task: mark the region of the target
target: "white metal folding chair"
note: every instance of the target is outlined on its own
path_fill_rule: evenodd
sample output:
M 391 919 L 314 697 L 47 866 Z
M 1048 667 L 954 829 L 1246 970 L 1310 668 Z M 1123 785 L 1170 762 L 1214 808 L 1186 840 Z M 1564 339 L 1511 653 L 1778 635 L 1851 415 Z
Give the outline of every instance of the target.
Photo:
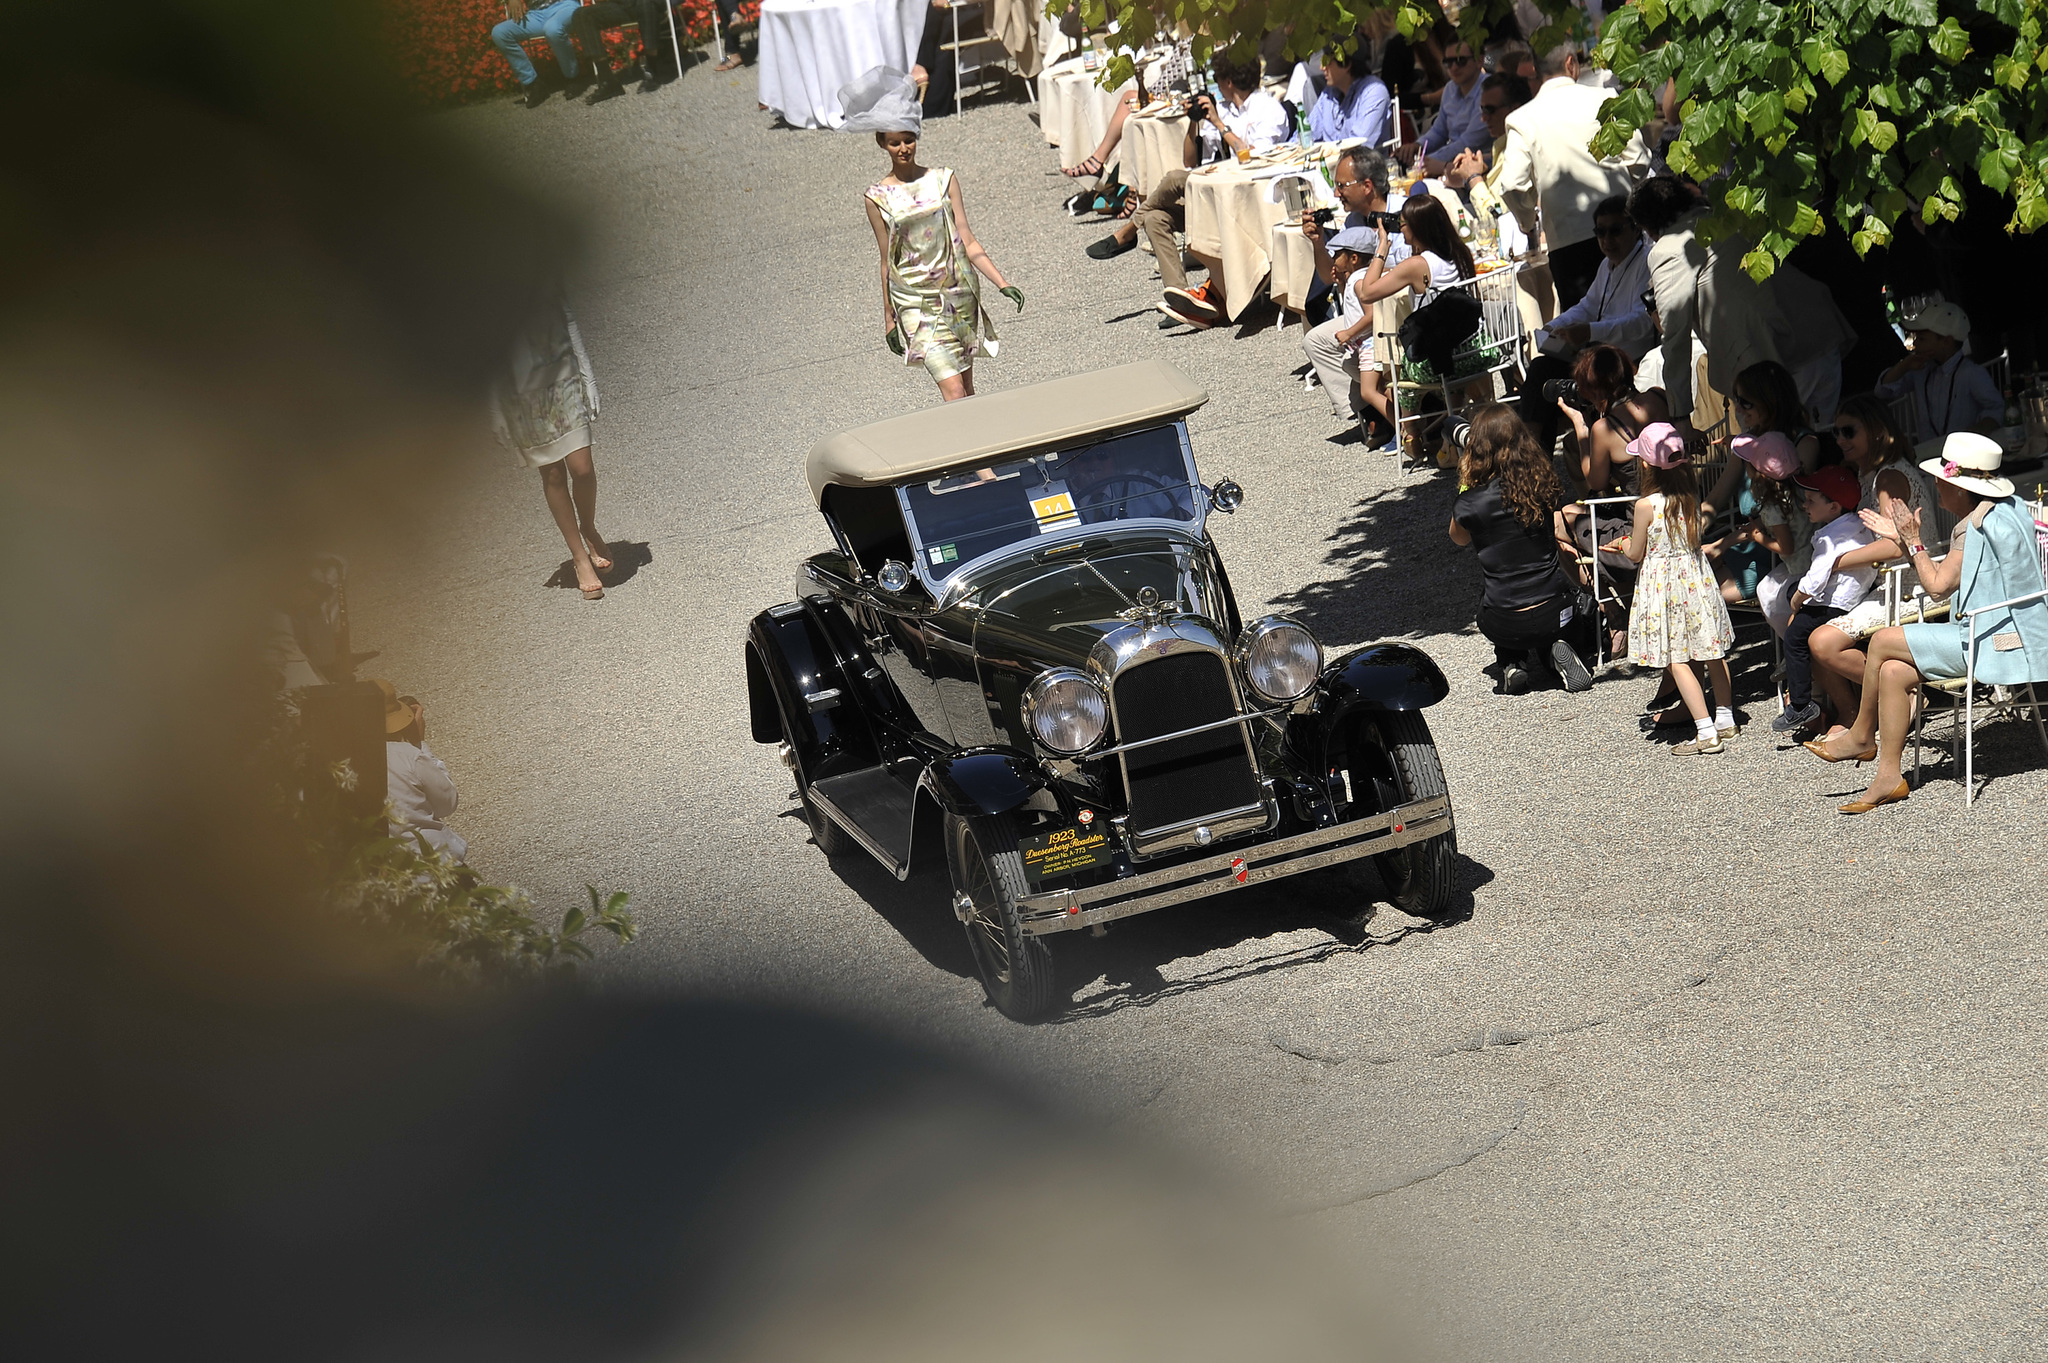
M 1516 263 L 1455 283 L 1476 294 L 1482 307 L 1477 331 L 1453 352 L 1453 374 L 1426 381 L 1400 378 L 1404 356 L 1398 340 L 1399 326 L 1414 308 L 1414 296 L 1406 292 L 1374 304 L 1374 363 L 1386 371 L 1403 473 L 1411 466 L 1402 437 L 1405 429 L 1477 403 L 1497 399 L 1495 375 L 1523 369 L 1523 348 L 1526 338 L 1517 298 L 1515 278 L 1521 267 Z M 1403 394 L 1416 395 L 1432 390 L 1442 396 L 1443 412 L 1404 410 Z M 1484 396 L 1473 398 L 1473 388 L 1484 384 Z

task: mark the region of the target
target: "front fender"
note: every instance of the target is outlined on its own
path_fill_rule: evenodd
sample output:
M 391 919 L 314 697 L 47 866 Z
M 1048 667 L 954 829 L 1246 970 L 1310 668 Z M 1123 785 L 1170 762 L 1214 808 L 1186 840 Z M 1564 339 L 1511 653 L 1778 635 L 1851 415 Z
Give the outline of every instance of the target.
M 777 742 L 787 733 L 806 778 L 813 779 L 845 767 L 867 765 L 879 760 L 873 736 L 848 677 L 824 627 L 809 603 L 793 603 L 761 612 L 750 623 L 745 653 L 751 735 L 759 743 Z
M 1440 669 L 1428 655 L 1412 645 L 1388 641 L 1367 645 L 1328 663 L 1318 681 L 1319 703 L 1316 710 L 1332 728 L 1347 715 L 1358 710 L 1403 711 L 1422 709 L 1437 703 L 1448 694 L 1448 683 Z
M 1035 762 L 1012 750 L 982 748 L 928 763 L 922 782 L 947 811 L 963 817 L 1000 815 L 1020 807 L 1036 791 L 1054 785 Z

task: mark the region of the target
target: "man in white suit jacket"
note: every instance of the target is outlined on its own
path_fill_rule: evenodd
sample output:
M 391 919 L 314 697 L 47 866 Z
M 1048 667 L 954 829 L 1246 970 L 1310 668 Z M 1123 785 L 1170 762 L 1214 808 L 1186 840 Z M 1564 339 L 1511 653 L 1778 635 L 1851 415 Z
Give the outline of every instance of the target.
M 1614 97 L 1611 91 L 1578 84 L 1581 67 L 1577 49 L 1568 45 L 1551 50 L 1539 61 L 1544 80 L 1534 99 L 1508 115 L 1506 143 L 1494 187 L 1532 236 L 1539 215 L 1559 308 L 1570 308 L 1585 295 L 1602 258 L 1593 233 L 1593 208 L 1614 195 L 1626 196 L 1649 171 L 1650 157 L 1639 133 L 1632 137 L 1621 158 L 1606 160 L 1595 158 L 1588 149 L 1599 128 L 1601 108 Z
M 1690 190 L 1671 176 L 1650 179 L 1630 197 L 1630 216 L 1654 239 L 1648 261 L 1664 351 L 1663 383 L 1673 423 L 1688 427 L 1694 403 L 1691 340 L 1695 333 L 1706 350 L 1708 381 L 1722 395 L 1731 395 L 1735 378 L 1744 368 L 1774 360 L 1792 372 L 1809 422 L 1818 427 L 1832 422 L 1840 397 L 1842 357 L 1855 346 L 1856 335 L 1825 285 L 1787 264 L 1759 285 L 1740 264 L 1750 245 L 1739 237 L 1717 240 L 1710 248 L 1697 241 L 1694 229 L 1704 211 Z

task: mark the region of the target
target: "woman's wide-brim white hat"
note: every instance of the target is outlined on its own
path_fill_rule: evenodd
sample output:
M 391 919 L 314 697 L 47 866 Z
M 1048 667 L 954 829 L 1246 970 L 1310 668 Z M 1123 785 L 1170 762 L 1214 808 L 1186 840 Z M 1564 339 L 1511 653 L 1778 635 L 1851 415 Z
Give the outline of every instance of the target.
M 837 95 L 845 118 L 839 130 L 853 132 L 921 132 L 922 113 L 915 82 L 910 75 L 887 66 L 875 66 L 841 88 Z
M 2001 498 L 2013 495 L 2016 487 L 2010 480 L 1996 474 L 2002 464 L 2004 451 L 1996 441 L 1975 432 L 1958 432 L 1948 435 L 1940 444 L 1938 455 L 1920 460 L 1919 466 L 1923 471 L 1966 490 L 1982 496 Z M 1925 454 L 1936 443 L 1930 441 L 1919 446 L 1916 452 Z

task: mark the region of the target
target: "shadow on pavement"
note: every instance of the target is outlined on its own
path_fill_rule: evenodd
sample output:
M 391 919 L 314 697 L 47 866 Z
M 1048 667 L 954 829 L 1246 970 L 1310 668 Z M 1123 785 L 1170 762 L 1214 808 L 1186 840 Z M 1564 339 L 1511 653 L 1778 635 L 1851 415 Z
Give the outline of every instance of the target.
M 1406 937 L 1458 926 L 1470 919 L 1476 904 L 1475 892 L 1496 878 L 1489 868 L 1461 854 L 1456 859 L 1456 882 L 1449 912 L 1438 922 L 1411 918 L 1395 910 L 1382 910 L 1372 921 L 1382 929 L 1378 936 L 1345 925 L 1335 914 L 1319 911 L 1316 904 L 1352 902 L 1375 878 L 1369 869 L 1333 868 L 1117 923 L 1101 940 L 1075 933 L 1072 946 L 1057 956 L 1062 976 L 1069 981 L 1102 976 L 1107 988 L 1047 1020 L 1049 1026 L 1080 1022 L 1210 988 L 1393 944 Z M 1250 939 L 1289 933 L 1313 927 L 1332 933 L 1329 941 L 1287 948 L 1170 981 L 1161 974 L 1159 964 L 1238 946 Z M 1384 890 L 1374 887 L 1367 892 L 1384 905 Z
M 1475 555 L 1452 545 L 1446 534 L 1456 480 L 1434 476 L 1434 470 L 1407 474 L 1395 487 L 1363 497 L 1328 538 L 1323 563 L 1329 575 L 1274 598 L 1275 610 L 1299 620 L 1321 639 L 1369 639 L 1469 631 L 1479 603 L 1480 581 Z M 1361 459 L 1394 457 L 1362 453 Z
M 611 570 L 600 573 L 600 580 L 607 589 L 619 586 L 633 578 L 641 568 L 651 565 L 654 561 L 649 543 L 614 540 L 608 543 L 613 563 Z M 543 586 L 553 588 L 573 588 L 577 586 L 573 560 L 564 560 Z

